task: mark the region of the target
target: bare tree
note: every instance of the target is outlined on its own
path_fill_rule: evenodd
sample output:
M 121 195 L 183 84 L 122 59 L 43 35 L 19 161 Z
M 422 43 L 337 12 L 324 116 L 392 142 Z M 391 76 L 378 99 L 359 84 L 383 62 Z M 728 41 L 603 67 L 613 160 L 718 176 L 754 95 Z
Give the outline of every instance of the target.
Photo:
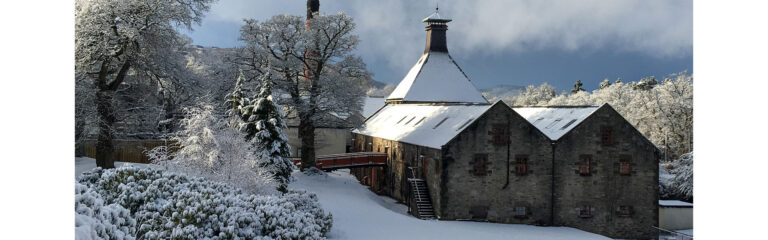
M 203 14 L 210 8 L 211 0 L 130 0 L 122 1 L 100 0 L 76 0 L 75 5 L 75 70 L 91 79 L 96 90 L 94 100 L 99 118 L 98 125 L 98 136 L 96 160 L 99 167 L 114 168 L 113 149 L 113 127 L 116 119 L 112 102 L 116 92 L 129 74 L 139 72 L 151 73 L 160 78 L 166 78 L 178 72 L 172 67 L 167 65 L 169 59 L 173 59 L 179 56 L 178 51 L 187 41 L 176 32 L 177 27 L 192 28 L 193 23 L 200 23 Z
M 288 111 L 295 111 L 299 121 L 299 135 L 302 145 L 301 149 L 302 169 L 315 166 L 315 129 L 327 115 L 348 116 L 360 111 L 365 91 L 370 84 L 371 74 L 365 69 L 365 65 L 360 58 L 352 54 L 358 43 L 358 37 L 351 33 L 355 26 L 352 18 L 341 13 L 333 15 L 320 15 L 316 14 L 305 22 L 300 16 L 278 15 L 262 23 L 252 20 L 247 20 L 241 30 L 240 40 L 244 41 L 247 45 L 241 49 L 238 59 L 239 63 L 254 76 L 267 72 L 271 72 L 280 104 L 286 107 Z

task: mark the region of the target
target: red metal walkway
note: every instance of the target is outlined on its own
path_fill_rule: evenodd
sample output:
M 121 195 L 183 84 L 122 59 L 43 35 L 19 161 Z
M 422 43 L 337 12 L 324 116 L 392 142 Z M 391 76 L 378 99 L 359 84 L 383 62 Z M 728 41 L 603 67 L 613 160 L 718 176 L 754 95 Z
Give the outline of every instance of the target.
M 356 152 L 352 153 L 345 153 L 316 156 L 317 169 L 328 171 L 345 168 L 365 167 L 380 166 L 386 166 L 387 160 L 387 154 L 379 152 Z M 299 165 L 302 160 L 295 158 L 293 161 L 295 165 Z

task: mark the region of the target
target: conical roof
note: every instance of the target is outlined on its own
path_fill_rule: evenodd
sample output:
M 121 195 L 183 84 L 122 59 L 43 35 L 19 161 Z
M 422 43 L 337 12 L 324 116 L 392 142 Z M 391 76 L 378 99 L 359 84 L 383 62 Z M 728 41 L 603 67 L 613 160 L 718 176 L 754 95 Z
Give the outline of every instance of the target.
M 391 94 L 387 97 L 387 101 L 416 102 L 437 102 L 460 103 L 475 103 L 490 104 L 476 88 L 447 52 L 429 51 L 423 55 L 408 73 Z

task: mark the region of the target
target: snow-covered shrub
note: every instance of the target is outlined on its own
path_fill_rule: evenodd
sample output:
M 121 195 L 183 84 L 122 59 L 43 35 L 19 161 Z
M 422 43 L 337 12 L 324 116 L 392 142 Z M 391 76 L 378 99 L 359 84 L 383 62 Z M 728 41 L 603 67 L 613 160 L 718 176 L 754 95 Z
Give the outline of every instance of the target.
M 674 178 L 672 178 L 671 184 L 674 188 L 674 190 L 683 200 L 690 201 L 693 199 L 693 152 L 682 154 L 678 160 L 672 162 L 672 168 L 670 173 L 674 175 Z
M 128 167 L 124 168 L 104 170 L 97 168 L 78 177 L 78 191 L 84 193 L 77 196 L 89 196 L 90 202 L 97 202 L 110 208 L 119 218 L 114 217 L 108 222 L 113 224 L 101 228 L 114 230 L 105 230 L 105 238 L 116 239 L 123 232 L 126 239 L 211 239 L 322 239 L 332 226 L 332 216 L 321 209 L 315 195 L 302 192 L 289 192 L 281 196 L 245 194 L 241 189 L 224 184 L 155 169 L 139 169 Z M 87 215 L 88 211 L 83 210 L 83 215 Z
M 267 170 L 260 167 L 260 160 L 253 152 L 252 146 L 246 141 L 243 133 L 229 126 L 228 119 L 215 116 L 211 105 L 203 105 L 202 107 L 185 109 L 186 117 L 181 122 L 183 129 L 171 138 L 178 144 L 179 150 L 171 155 L 163 146 L 151 150 L 147 152 L 153 162 L 173 172 L 179 172 L 191 176 L 203 177 L 210 180 L 224 182 L 252 193 L 270 194 L 275 193 L 276 185 L 274 181 Z
M 78 239 L 135 239 L 135 230 L 136 222 L 134 218 L 130 215 L 130 211 L 117 204 L 111 204 L 105 205 L 105 202 L 98 193 L 84 185 L 77 183 L 75 187 L 75 226 Z

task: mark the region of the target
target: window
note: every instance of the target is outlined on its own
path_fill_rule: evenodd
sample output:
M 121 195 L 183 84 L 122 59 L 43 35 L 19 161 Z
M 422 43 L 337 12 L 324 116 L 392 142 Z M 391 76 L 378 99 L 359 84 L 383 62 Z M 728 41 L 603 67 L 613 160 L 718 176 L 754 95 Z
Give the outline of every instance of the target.
M 621 217 L 629 217 L 632 215 L 633 211 L 632 206 L 619 206 L 617 210 L 617 214 Z
M 396 124 L 398 124 L 403 121 L 403 120 L 407 118 L 407 116 L 405 116 L 399 120 Z
M 513 209 L 513 214 L 515 218 L 525 218 L 528 216 L 528 212 L 526 207 L 518 206 Z
M 565 129 L 577 121 L 577 119 L 573 119 L 570 121 L 565 125 L 560 129 L 563 130 Z
M 592 217 L 592 207 L 590 206 L 585 206 L 579 209 L 579 217 L 584 218 L 588 218 Z
M 488 163 L 488 155 L 486 154 L 475 154 L 474 157 L 474 161 L 470 164 L 472 164 L 472 169 L 471 171 L 473 175 L 478 176 L 485 176 L 489 174 L 490 172 L 487 165 Z
M 563 119 L 559 118 L 557 119 L 556 119 L 551 123 L 544 128 L 547 129 L 548 129 L 552 127 L 556 124 L 560 122 Z
M 410 119 L 405 123 L 403 124 L 406 125 L 415 119 L 416 117 L 415 116 Z
M 579 168 L 579 174 L 583 176 L 590 176 L 592 173 L 591 168 L 592 170 L 592 164 L 593 164 L 591 155 L 581 155 L 580 159 Z
M 528 171 L 528 155 L 518 155 L 514 158 L 516 158 L 515 169 L 515 173 L 518 175 L 527 175 Z
M 492 135 L 492 141 L 494 145 L 506 145 L 507 143 L 507 129 L 506 124 L 493 124 L 492 129 L 493 130 L 489 133 Z
M 426 119 L 426 117 L 422 117 L 421 119 L 414 124 L 414 126 L 417 126 L 418 125 Z
M 464 123 L 455 130 L 457 131 L 463 128 L 473 120 L 473 118 L 468 119 L 465 123 Z
M 622 155 L 620 156 L 619 171 L 620 175 L 628 176 L 631 175 L 631 165 L 630 156 L 628 155 Z
M 601 127 L 601 141 L 603 146 L 612 146 L 614 143 L 613 129 L 610 127 L 605 126 Z
M 435 129 L 438 127 L 448 119 L 448 117 L 446 117 L 443 119 L 432 128 Z

